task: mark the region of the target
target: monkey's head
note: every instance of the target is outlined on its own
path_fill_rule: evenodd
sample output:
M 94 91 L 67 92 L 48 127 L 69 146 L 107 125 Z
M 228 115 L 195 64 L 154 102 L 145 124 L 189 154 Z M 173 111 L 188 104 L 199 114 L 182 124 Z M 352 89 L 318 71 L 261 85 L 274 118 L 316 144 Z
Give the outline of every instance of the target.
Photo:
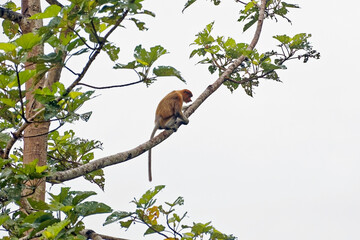
M 191 91 L 187 89 L 183 89 L 185 90 L 182 90 L 183 100 L 185 103 L 191 102 L 192 101 L 191 98 L 193 95 Z

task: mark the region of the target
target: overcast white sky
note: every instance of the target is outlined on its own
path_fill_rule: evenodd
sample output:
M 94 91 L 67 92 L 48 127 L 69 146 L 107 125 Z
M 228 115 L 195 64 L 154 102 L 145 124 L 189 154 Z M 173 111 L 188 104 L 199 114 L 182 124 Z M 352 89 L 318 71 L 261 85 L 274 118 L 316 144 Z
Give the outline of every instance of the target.
M 359 78 L 357 73 L 359 49 L 358 11 L 360 2 L 353 0 L 345 2 L 330 0 L 326 1 L 293 1 L 302 7 L 291 12 L 292 26 L 283 19 L 277 24 L 266 21 L 263 33 L 257 47 L 261 51 L 275 49 L 277 43 L 271 36 L 279 34 L 291 35 L 303 32 L 314 34 L 310 41 L 321 54 L 321 59 L 304 64 L 296 61 L 290 63 L 287 70 L 280 73 L 283 83 L 263 81 L 257 89 L 254 98 L 250 98 L 240 89 L 232 94 L 224 87 L 211 96 L 191 117 L 189 125 L 183 126 L 167 140 L 153 149 L 153 183 L 147 181 L 147 153 L 123 164 L 106 168 L 106 188 L 95 199 L 106 203 L 118 210 L 132 210 L 133 206 L 128 202 L 156 185 L 165 184 L 166 188 L 158 195 L 159 202 L 175 200 L 177 196 L 185 197 L 185 206 L 180 210 L 188 212 L 189 218 L 186 223 L 211 221 L 220 231 L 237 236 L 239 240 L 339 240 L 360 240 L 360 115 Z M 97 92 L 100 96 L 84 107 L 82 111 L 94 110 L 93 116 L 89 122 L 70 125 L 81 137 L 101 140 L 104 144 L 104 151 L 95 153 L 97 158 L 130 149 L 146 141 L 152 132 L 155 107 L 165 94 L 174 89 L 190 88 L 195 98 L 217 77 L 209 74 L 204 66 L 195 65 L 197 59 L 188 60 L 191 49 L 190 44 L 205 25 L 215 20 L 214 35 L 231 36 L 239 42 L 248 42 L 254 30 L 242 34 L 242 25 L 236 22 L 240 6 L 231 1 L 226 1 L 217 8 L 208 1 L 200 0 L 185 12 L 181 13 L 185 1 L 156 0 L 147 2 L 146 7 L 158 15 L 155 19 L 147 18 L 149 31 L 142 33 L 134 32 L 132 27 L 120 31 L 112 40 L 121 46 L 122 63 L 128 62 L 134 48 L 138 44 L 149 47 L 159 43 L 171 53 L 162 58 L 159 64 L 176 66 L 187 80 L 187 85 L 175 79 L 165 78 L 148 88 L 143 85 Z M 105 85 L 137 80 L 135 74 L 112 70 L 112 63 L 103 55 L 86 79 L 86 84 Z M 102 228 L 104 216 L 90 218 L 86 222 L 88 227 L 100 232 L 131 239 L 141 239 L 145 228 L 137 225 L 125 233 L 116 223 Z M 97 188 L 80 179 L 64 184 L 78 190 L 97 190 Z M 72 75 L 64 74 L 65 78 L 72 79 Z M 150 235 L 147 239 L 160 239 Z
M 138 197 L 149 188 L 161 184 L 168 186 L 159 196 L 160 200 L 171 201 L 179 195 L 185 197 L 185 205 L 182 210 L 189 212 L 188 223 L 210 221 L 221 231 L 234 234 L 241 240 L 336 240 L 340 239 L 355 240 L 360 239 L 360 130 L 359 81 L 357 73 L 360 40 L 357 13 L 360 3 L 354 0 L 345 2 L 337 1 L 293 1 L 301 5 L 301 9 L 291 11 L 292 26 L 283 20 L 278 24 L 266 22 L 258 47 L 262 51 L 273 49 L 277 43 L 271 36 L 279 34 L 313 33 L 312 43 L 322 56 L 320 61 L 311 61 L 307 64 L 295 61 L 288 65 L 289 70 L 281 72 L 282 83 L 262 82 L 254 98 L 247 97 L 241 89 L 232 94 L 224 87 L 211 96 L 190 118 L 190 123 L 153 150 L 153 183 L 147 183 L 147 156 L 143 155 L 126 163 L 106 169 L 106 190 L 97 197 L 116 209 L 123 210 L 131 209 L 129 202 L 133 197 Z M 217 77 L 209 75 L 205 66 L 193 65 L 197 61 L 187 59 L 192 49 L 188 46 L 203 27 L 215 19 L 214 34 L 229 36 L 247 43 L 253 33 L 253 29 L 243 35 L 241 25 L 236 22 L 239 7 L 232 1 L 226 1 L 219 7 L 213 7 L 210 1 L 199 1 L 181 15 L 181 11 L 185 1 L 149 0 L 148 8 L 156 13 L 157 17 L 149 21 L 149 31 L 141 34 L 123 31 L 115 41 L 120 44 L 125 62 L 138 42 L 148 47 L 159 43 L 171 52 L 159 64 L 170 64 L 180 69 L 189 84 L 185 85 L 175 79 L 163 79 L 149 88 L 139 86 L 103 92 L 87 109 L 95 109 L 91 122 L 75 127 L 80 135 L 91 138 L 95 137 L 103 141 L 105 149 L 98 157 L 122 151 L 134 147 L 148 139 L 153 126 L 154 111 L 158 102 L 165 94 L 173 89 L 190 88 L 196 97 Z M 124 75 L 120 72 L 111 71 L 111 63 L 99 67 L 110 71 L 93 69 L 93 75 L 88 77 L 87 82 L 101 85 L 116 79 L 121 82 L 134 79 L 134 75 Z M 90 227 L 109 233 L 113 231 L 123 237 L 138 239 L 145 229 L 139 226 L 124 233 L 114 225 L 101 229 L 98 216 L 88 221 Z M 76 180 L 75 187 L 84 181 Z

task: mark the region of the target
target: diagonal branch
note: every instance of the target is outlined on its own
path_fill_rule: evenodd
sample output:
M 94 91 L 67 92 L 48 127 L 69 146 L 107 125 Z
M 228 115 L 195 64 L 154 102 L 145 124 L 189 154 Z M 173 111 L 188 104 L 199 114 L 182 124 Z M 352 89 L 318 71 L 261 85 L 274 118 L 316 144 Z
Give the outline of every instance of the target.
M 51 5 L 56 5 L 62 7 L 64 6 L 59 2 L 56 0 L 46 0 L 47 3 Z
M 95 51 L 91 56 L 89 60 L 76 80 L 67 88 L 65 94 L 63 95 L 66 95 L 71 92 L 71 90 L 79 84 L 79 83 L 83 78 L 90 67 L 92 63 L 100 53 L 106 42 L 108 37 L 112 34 L 112 32 L 118 27 L 128 14 L 129 10 L 126 10 L 123 14 L 117 21 L 111 29 L 107 33 L 99 44 Z M 56 100 L 58 101 L 62 99 L 60 98 Z
M 154 138 L 130 150 L 105 157 L 95 160 L 81 166 L 64 171 L 55 173 L 47 178 L 47 182 L 57 183 L 74 179 L 96 170 L 109 166 L 127 161 L 138 156 L 159 144 L 172 135 L 173 131 L 171 130 L 165 130 Z M 196 109 L 213 93 L 217 90 L 228 77 L 244 60 L 246 56 L 241 56 L 235 60 L 233 64 L 212 84 L 208 86 L 205 90 L 184 113 L 187 117 L 193 114 Z M 265 10 L 266 0 L 262 0 L 260 8 L 259 17 L 256 30 L 253 39 L 248 48 L 248 50 L 253 50 L 259 39 L 261 32 L 264 19 L 264 14 Z

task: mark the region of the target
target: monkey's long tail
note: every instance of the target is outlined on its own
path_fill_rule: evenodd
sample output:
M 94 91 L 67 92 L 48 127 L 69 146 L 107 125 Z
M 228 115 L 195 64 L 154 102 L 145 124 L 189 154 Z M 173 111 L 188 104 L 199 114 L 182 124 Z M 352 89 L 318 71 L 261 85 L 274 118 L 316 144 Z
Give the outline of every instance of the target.
M 148 152 L 148 175 L 150 183 L 152 181 L 152 177 L 151 162 L 152 161 L 151 158 L 151 152 L 152 148 L 150 148 Z M 156 126 L 155 126 L 152 132 L 150 139 L 151 140 L 154 136 L 156 132 L 158 127 Z

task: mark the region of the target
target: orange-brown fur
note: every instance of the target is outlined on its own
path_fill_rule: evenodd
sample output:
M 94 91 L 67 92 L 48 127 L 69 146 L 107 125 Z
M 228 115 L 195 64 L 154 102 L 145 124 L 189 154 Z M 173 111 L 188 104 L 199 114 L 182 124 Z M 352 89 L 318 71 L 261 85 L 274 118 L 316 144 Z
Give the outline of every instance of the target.
M 177 131 L 177 119 L 180 119 L 180 123 L 186 125 L 189 121 L 187 117 L 183 114 L 182 109 L 183 102 L 187 103 L 191 101 L 192 94 L 190 90 L 184 89 L 182 90 L 175 90 L 166 95 L 160 102 L 156 110 L 155 119 L 155 125 L 152 133 L 150 139 L 152 139 L 156 133 L 157 129 L 163 129 Z M 149 149 L 148 162 L 148 167 L 149 181 L 152 181 L 151 166 L 151 149 Z

